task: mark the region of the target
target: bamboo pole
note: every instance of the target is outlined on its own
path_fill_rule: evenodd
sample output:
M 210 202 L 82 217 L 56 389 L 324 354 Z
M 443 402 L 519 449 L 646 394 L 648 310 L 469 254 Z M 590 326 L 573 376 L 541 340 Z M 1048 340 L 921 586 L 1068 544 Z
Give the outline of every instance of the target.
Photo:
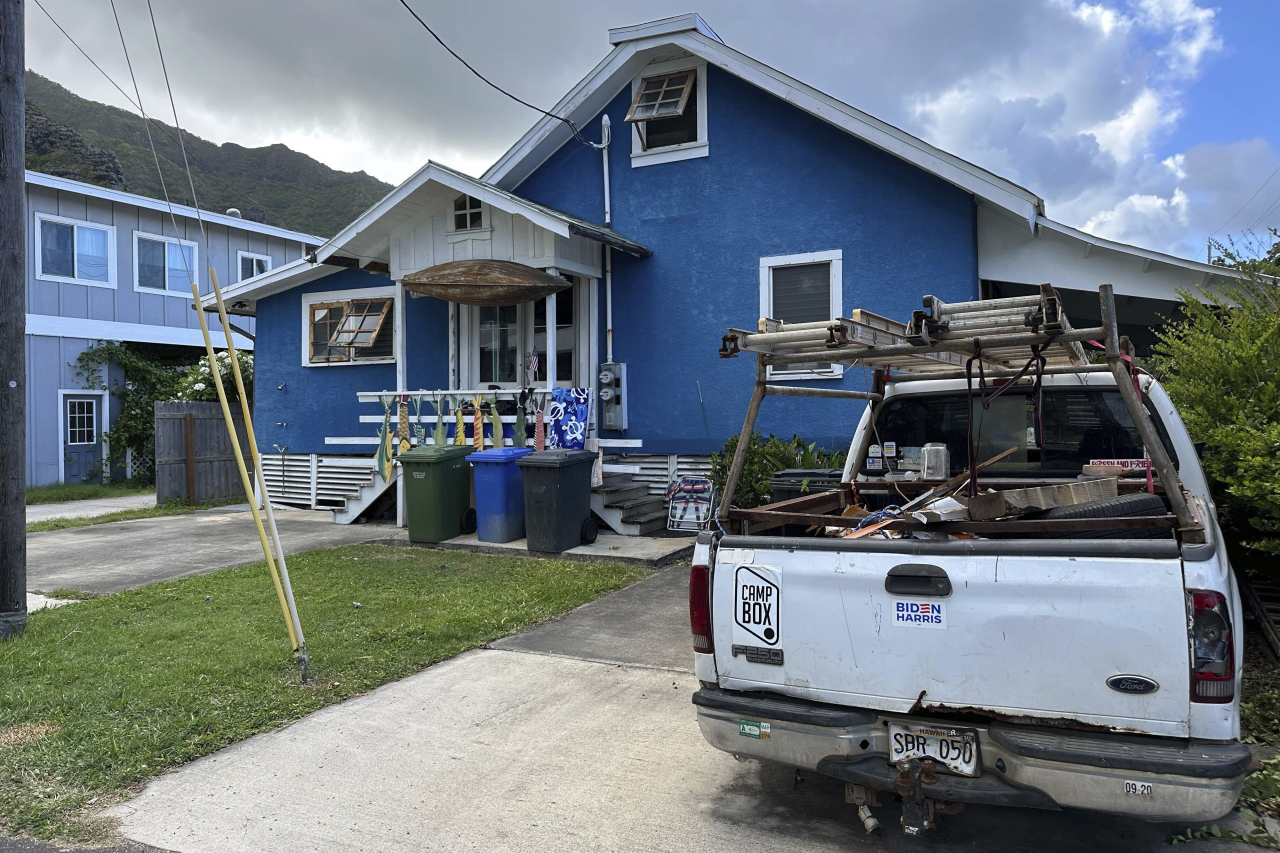
M 274 546 L 281 581 L 301 658 L 306 660 L 305 638 L 298 614 L 284 554 L 268 492 L 252 420 L 251 411 L 234 342 L 232 330 L 215 269 L 211 265 L 209 269 L 212 291 L 215 296 L 219 317 L 225 333 L 227 348 L 240 401 L 249 445 L 251 459 L 262 499 L 269 534 Z
M 200 296 L 197 284 L 193 281 L 191 285 L 199 322 L 204 340 L 213 378 L 236 460 L 264 556 L 273 580 L 288 632 L 295 654 L 301 651 L 271 549 L 253 493 L 253 485 L 246 468 L 234 427 L 233 417 L 227 399 L 225 390 L 216 363 L 216 355 L 203 310 L 200 310 Z

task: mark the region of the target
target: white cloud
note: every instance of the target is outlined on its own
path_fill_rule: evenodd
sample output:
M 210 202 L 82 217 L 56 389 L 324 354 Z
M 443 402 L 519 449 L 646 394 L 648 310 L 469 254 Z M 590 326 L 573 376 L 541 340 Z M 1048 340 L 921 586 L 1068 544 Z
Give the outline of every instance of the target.
M 699 9 L 731 46 L 1039 193 L 1056 219 L 1154 248 L 1199 256 L 1204 237 L 1240 207 L 1277 162 L 1276 152 L 1262 139 L 1170 152 L 1166 142 L 1183 119 L 1185 95 L 1222 47 L 1217 11 L 1201 0 L 901 0 L 886 4 L 795 0 L 782 11 L 774 0 L 701 0 Z M 478 175 L 533 123 L 537 115 L 485 86 L 440 49 L 399 7 L 352 0 L 308 0 L 306 16 L 287 4 L 232 0 L 211 3 L 153 0 L 185 126 L 206 138 L 251 146 L 282 142 L 342 169 L 367 171 L 386 181 L 400 181 L 429 157 Z M 618 0 L 606 4 L 575 0 L 479 0 L 457 5 L 410 0 L 448 42 L 487 75 L 531 102 L 550 107 L 608 51 L 606 29 L 687 11 L 687 0 Z M 36 9 L 28 15 L 28 62 L 34 69 L 89 97 L 120 101 Z M 129 87 L 108 7 L 96 0 L 43 0 L 50 10 L 123 85 Z M 144 96 L 152 106 L 166 103 L 144 8 L 127 2 L 120 7 Z M 1244 228 L 1267 207 L 1260 197 L 1227 230 Z

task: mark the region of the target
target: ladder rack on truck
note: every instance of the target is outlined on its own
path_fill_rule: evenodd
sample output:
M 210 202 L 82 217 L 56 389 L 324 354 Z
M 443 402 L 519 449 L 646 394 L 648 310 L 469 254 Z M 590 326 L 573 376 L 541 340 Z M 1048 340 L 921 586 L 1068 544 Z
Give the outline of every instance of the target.
M 939 379 L 1018 378 L 1028 375 L 1111 373 L 1172 510 L 1172 515 L 1112 518 L 933 522 L 926 529 L 940 533 L 1040 533 L 1163 527 L 1175 529 L 1186 542 L 1204 542 L 1204 527 L 1194 514 L 1171 459 L 1135 387 L 1127 343 L 1119 336 L 1112 285 L 1099 286 L 1101 326 L 1077 329 L 1071 325 L 1052 286 L 1044 284 L 1036 295 L 949 304 L 929 295 L 906 325 L 862 311 L 828 321 L 793 324 L 762 318 L 756 331 L 730 328 L 722 340 L 719 356 L 729 359 L 745 352 L 756 355 L 755 383 L 740 436 L 751 436 L 764 396 L 867 400 L 873 407 L 882 400 L 886 383 Z M 861 441 L 851 446 L 843 483 L 839 490 L 808 495 L 755 509 L 738 509 L 731 506 L 745 462 L 748 441 L 739 440 L 732 460 L 718 514 L 721 521 L 739 522 L 743 533 L 786 524 L 842 526 L 840 513 L 856 504 L 852 479 L 869 451 L 872 430 L 864 430 Z M 874 368 L 873 391 L 862 391 L 768 384 L 768 367 L 817 363 Z M 1106 364 L 1089 364 L 1080 342 L 1099 342 L 1105 350 Z M 882 527 L 887 530 L 926 530 L 925 522 L 901 518 Z M 972 480 L 981 468 L 971 462 L 965 476 Z M 1021 488 L 1030 485 L 1024 481 L 1008 487 Z

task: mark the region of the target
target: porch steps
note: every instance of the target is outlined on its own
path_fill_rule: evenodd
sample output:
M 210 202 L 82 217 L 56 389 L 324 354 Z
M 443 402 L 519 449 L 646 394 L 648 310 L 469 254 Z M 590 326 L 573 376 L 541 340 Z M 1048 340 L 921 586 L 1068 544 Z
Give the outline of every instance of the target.
M 633 479 L 634 475 L 629 473 L 610 473 L 605 475 L 603 485 L 592 489 L 591 507 L 596 516 L 619 535 L 640 536 L 665 529 L 667 512 L 665 499 L 659 495 L 649 495 L 647 484 Z
M 396 497 L 395 486 L 400 474 L 401 468 L 397 465 L 392 468 L 391 482 L 387 482 L 374 470 L 370 468 L 368 477 L 360 483 L 356 492 L 346 497 L 342 507 L 332 510 L 334 522 L 340 524 L 351 524 L 361 520 L 362 516 L 381 513 Z

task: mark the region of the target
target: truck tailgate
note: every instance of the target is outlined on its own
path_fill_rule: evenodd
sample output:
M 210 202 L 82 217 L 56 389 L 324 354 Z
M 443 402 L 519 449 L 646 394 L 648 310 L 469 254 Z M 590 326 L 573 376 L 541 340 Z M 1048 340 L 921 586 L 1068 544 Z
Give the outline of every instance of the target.
M 722 548 L 717 556 L 713 582 L 714 643 L 721 687 L 743 690 L 768 690 L 804 698 L 890 712 L 929 711 L 1065 722 L 1169 736 L 1188 735 L 1189 670 L 1186 607 L 1180 559 L 1141 556 L 1097 557 L 928 554 L 776 548 Z M 1116 675 L 1142 676 L 1159 686 L 1151 693 L 1120 692 L 1107 684 Z

